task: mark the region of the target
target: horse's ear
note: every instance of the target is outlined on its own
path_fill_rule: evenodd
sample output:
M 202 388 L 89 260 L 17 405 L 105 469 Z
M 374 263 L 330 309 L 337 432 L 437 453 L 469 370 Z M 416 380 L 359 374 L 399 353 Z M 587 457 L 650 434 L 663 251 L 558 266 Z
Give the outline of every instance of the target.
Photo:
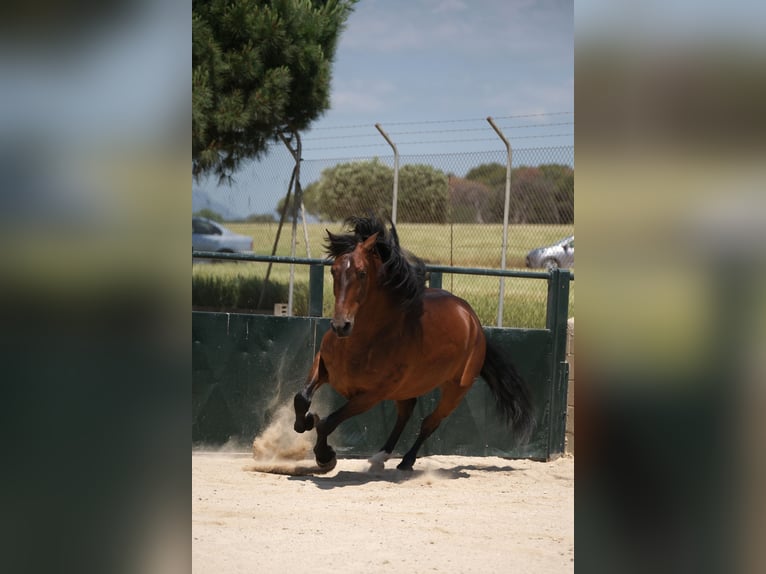
M 370 252 L 374 248 L 379 232 L 375 232 L 361 244 L 362 249 L 366 252 Z
M 327 229 L 325 230 L 327 237 L 327 245 L 328 251 L 333 252 L 333 255 L 337 255 L 339 254 L 334 252 L 339 249 L 343 242 L 341 236 L 334 234 Z

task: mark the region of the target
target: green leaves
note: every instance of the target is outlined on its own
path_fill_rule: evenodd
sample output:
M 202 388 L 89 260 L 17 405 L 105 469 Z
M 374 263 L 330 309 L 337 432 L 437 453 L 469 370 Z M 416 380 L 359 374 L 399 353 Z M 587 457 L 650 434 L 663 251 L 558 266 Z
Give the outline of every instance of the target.
M 398 212 L 402 215 L 397 218 L 403 222 L 447 223 L 448 219 L 449 199 L 448 177 L 445 173 L 430 166 L 417 164 L 419 165 L 406 165 L 401 168 L 399 176 L 399 199 Z
M 323 171 L 319 180 L 306 188 L 304 195 L 304 201 L 307 211 L 325 220 L 339 221 L 351 216 L 370 213 L 379 215 L 391 213 L 393 196 L 393 169 L 376 158 L 368 161 L 356 161 L 337 165 Z M 442 223 L 447 221 L 449 199 L 448 180 L 446 173 L 427 165 L 406 165 L 400 168 L 397 216 L 398 222 L 419 222 Z
M 574 220 L 574 171 L 569 165 L 555 164 L 542 164 L 536 167 L 521 166 L 512 169 L 509 219 L 511 223 L 528 223 L 571 224 Z M 492 191 L 492 197 L 488 205 L 482 208 L 482 221 L 491 222 L 502 222 L 503 218 L 506 172 L 506 167 L 498 163 L 478 165 L 466 174 L 466 180 L 482 183 Z
M 329 107 L 331 67 L 339 34 L 357 0 L 198 0 L 193 2 L 192 31 L 192 163 L 194 176 L 213 173 L 226 180 L 243 160 L 260 156 L 281 131 L 304 130 Z

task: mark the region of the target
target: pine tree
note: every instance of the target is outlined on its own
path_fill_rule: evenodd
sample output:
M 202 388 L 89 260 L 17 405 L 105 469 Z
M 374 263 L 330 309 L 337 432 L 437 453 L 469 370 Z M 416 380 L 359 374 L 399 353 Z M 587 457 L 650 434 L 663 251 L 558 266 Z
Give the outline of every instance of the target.
M 329 107 L 331 67 L 340 33 L 357 0 L 193 0 L 192 20 L 192 169 L 195 176 L 214 173 L 221 179 L 229 177 L 244 159 L 259 157 L 280 132 L 288 136 L 304 130 Z

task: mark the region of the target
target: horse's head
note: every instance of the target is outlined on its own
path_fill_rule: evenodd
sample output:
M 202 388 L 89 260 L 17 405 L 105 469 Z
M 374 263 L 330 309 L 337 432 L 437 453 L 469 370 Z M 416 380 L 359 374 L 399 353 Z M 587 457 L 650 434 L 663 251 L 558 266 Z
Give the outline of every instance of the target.
M 377 278 L 377 268 L 374 264 L 373 250 L 379 233 L 375 233 L 364 241 L 357 244 L 353 251 L 337 256 L 334 261 L 331 268 L 335 301 L 334 315 L 331 320 L 331 326 L 337 337 L 346 337 L 351 334 L 357 312 L 364 303 Z

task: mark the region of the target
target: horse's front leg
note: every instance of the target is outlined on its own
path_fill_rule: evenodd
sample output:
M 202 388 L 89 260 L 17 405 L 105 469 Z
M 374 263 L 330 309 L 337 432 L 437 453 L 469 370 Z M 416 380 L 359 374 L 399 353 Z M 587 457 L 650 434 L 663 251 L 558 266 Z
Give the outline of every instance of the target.
M 316 423 L 317 439 L 314 449 L 315 458 L 318 465 L 323 468 L 335 466 L 336 461 L 336 455 L 334 450 L 327 442 L 328 437 L 341 423 L 350 418 L 367 411 L 376 404 L 381 401 L 381 397 L 376 393 L 364 393 L 353 397 L 346 404 L 323 419 L 317 419 Z
M 295 419 L 294 428 L 295 432 L 302 433 L 315 427 L 315 422 L 319 420 L 317 415 L 309 412 L 312 397 L 317 388 L 327 381 L 327 372 L 319 352 L 316 355 L 304 389 L 295 395 L 294 400 Z

